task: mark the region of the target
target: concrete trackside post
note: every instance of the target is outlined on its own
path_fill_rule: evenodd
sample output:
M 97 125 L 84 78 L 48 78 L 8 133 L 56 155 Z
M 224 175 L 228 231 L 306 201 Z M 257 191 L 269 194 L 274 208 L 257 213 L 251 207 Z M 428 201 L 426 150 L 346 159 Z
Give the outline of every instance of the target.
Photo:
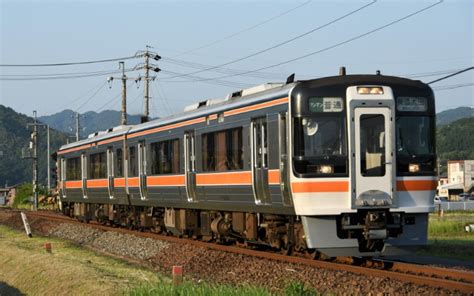
M 178 286 L 178 285 L 182 284 L 183 280 L 183 270 L 182 266 L 173 266 L 172 271 L 173 284 L 174 286 Z
M 29 236 L 27 237 L 32 237 L 32 235 L 29 223 L 27 217 L 25 213 L 21 212 L 21 215 L 24 226 L 26 233 Z

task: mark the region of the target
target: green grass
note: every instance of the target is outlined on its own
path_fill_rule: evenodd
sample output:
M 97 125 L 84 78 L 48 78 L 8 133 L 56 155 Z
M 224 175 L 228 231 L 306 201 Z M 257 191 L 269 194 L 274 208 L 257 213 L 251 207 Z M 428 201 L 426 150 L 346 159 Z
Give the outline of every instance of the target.
M 247 285 L 242 285 L 237 287 L 228 285 L 215 285 L 207 283 L 196 283 L 186 282 L 178 286 L 174 286 L 168 282 L 164 282 L 157 285 L 144 285 L 130 289 L 127 294 L 130 296 L 142 296 L 163 295 L 186 296 L 190 295 L 197 296 L 238 296 L 242 295 L 253 296 L 281 295 L 294 296 L 309 296 L 318 295 L 318 293 L 313 289 L 307 287 L 300 283 L 291 283 L 287 285 L 282 293 L 271 292 L 265 288 L 255 287 Z
M 474 224 L 474 212 L 449 212 L 440 217 L 434 214 L 430 215 L 429 220 L 429 238 L 434 239 L 442 237 L 459 236 L 465 235 L 468 236 L 474 234 L 474 233 L 465 233 L 465 224 Z
M 48 237 L 36 236 L 29 238 L 22 232 L 0 225 L 0 249 L 3 253 L 0 257 L 0 281 L 16 288 L 23 293 L 29 295 L 129 295 L 133 296 L 146 295 L 172 295 L 176 296 L 195 295 L 225 295 L 250 295 L 254 296 L 275 295 L 287 295 L 291 296 L 302 295 L 306 296 L 317 295 L 316 291 L 306 287 L 300 283 L 290 283 L 283 292 L 276 293 L 264 288 L 247 285 L 240 285 L 236 286 L 207 283 L 198 283 L 187 281 L 177 287 L 173 286 L 171 279 L 168 277 L 145 268 L 124 262 L 124 261 L 97 254 L 90 250 L 82 248 L 70 242 Z M 52 253 L 47 253 L 43 247 L 46 242 L 52 243 Z M 0 287 L 0 296 L 2 292 Z
M 419 250 L 419 253 L 426 255 L 452 258 L 465 260 L 474 260 L 474 232 L 465 232 L 465 224 L 474 224 L 474 211 L 459 211 L 457 212 L 447 212 L 441 218 L 436 214 L 431 214 L 429 220 L 428 235 L 429 241 L 427 246 Z
M 169 295 L 182 296 L 188 295 L 203 296 L 236 296 L 241 295 L 262 296 L 271 295 L 266 289 L 248 286 L 241 286 L 237 288 L 235 287 L 223 285 L 214 285 L 206 283 L 197 283 L 187 282 L 175 287 L 172 283 L 165 282 L 155 285 L 143 285 L 139 287 L 130 289 L 126 295 L 133 296 Z
M 56 239 L 36 236 L 29 238 L 22 232 L 15 231 L 7 227 L 0 225 L 0 249 L 3 253 L 0 257 L 0 282 L 4 282 L 8 285 L 14 287 L 23 293 L 29 295 L 123 295 L 129 288 L 147 283 L 152 284 L 168 280 L 155 272 L 108 257 L 99 255 L 89 250 L 82 249 L 72 243 Z M 44 248 L 45 242 L 50 242 L 52 246 L 52 253 L 47 253 Z

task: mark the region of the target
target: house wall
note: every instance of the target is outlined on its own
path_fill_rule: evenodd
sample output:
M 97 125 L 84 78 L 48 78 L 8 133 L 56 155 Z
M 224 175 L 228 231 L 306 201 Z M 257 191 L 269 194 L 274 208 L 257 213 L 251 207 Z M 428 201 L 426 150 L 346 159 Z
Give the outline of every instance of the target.
M 471 187 L 474 182 L 474 160 L 465 160 L 464 163 L 464 190 L 465 192 L 469 191 Z

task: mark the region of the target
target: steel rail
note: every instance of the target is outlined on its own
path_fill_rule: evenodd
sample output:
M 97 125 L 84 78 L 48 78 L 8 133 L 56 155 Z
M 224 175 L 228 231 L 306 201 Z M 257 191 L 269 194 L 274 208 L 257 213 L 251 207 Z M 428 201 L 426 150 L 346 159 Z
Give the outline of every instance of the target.
M 91 227 L 106 231 L 113 231 L 121 233 L 171 242 L 184 243 L 206 248 L 249 256 L 289 263 L 298 264 L 337 271 L 344 271 L 362 275 L 379 277 L 393 279 L 408 283 L 452 290 L 457 290 L 463 293 L 470 294 L 474 294 L 474 272 L 441 268 L 416 264 L 405 263 L 389 261 L 392 265 L 389 270 L 379 269 L 325 261 L 316 260 L 300 257 L 283 255 L 269 252 L 265 252 L 233 246 L 229 246 L 177 237 L 162 235 L 150 232 L 140 232 L 131 230 L 124 228 L 117 228 L 110 226 L 106 226 L 96 223 L 87 224 L 66 216 L 60 214 L 42 211 L 35 212 L 29 211 L 27 216 L 40 218 Z M 383 262 L 383 260 L 377 260 Z

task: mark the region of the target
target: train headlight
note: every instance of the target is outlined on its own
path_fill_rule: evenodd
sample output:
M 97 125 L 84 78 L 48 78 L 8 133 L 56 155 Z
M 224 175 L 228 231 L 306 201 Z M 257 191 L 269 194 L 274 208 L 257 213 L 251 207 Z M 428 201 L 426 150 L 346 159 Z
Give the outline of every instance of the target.
M 372 94 L 379 95 L 384 94 L 383 89 L 382 87 L 357 87 L 357 90 L 358 94 Z
M 304 133 L 309 136 L 312 136 L 316 134 L 318 130 L 318 124 L 315 120 L 311 119 L 304 118 L 302 121 L 302 123 L 304 127 Z
M 418 164 L 409 164 L 409 167 L 408 168 L 410 173 L 415 173 L 420 171 L 420 165 Z
M 331 165 L 319 165 L 318 168 L 318 173 L 325 174 L 332 174 L 334 171 L 334 167 Z

